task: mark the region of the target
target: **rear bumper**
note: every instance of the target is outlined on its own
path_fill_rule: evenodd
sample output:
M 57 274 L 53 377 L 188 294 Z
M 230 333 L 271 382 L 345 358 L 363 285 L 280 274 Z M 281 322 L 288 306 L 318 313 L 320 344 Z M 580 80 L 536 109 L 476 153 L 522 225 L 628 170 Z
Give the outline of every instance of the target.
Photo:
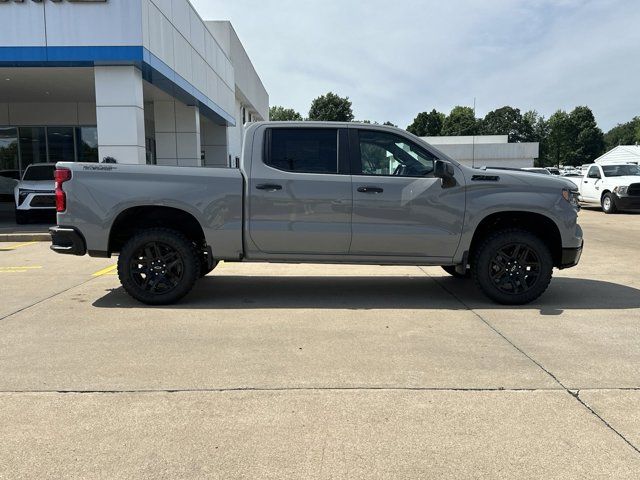
M 563 248 L 562 253 L 561 263 L 559 267 L 561 269 L 571 268 L 575 266 L 579 263 L 583 250 L 584 241 L 581 246 L 577 248 Z
M 49 229 L 52 239 L 52 244 L 50 248 L 57 253 L 64 254 L 82 256 L 87 253 L 86 244 L 84 239 L 80 233 L 75 229 L 71 227 L 66 227 L 54 226 Z

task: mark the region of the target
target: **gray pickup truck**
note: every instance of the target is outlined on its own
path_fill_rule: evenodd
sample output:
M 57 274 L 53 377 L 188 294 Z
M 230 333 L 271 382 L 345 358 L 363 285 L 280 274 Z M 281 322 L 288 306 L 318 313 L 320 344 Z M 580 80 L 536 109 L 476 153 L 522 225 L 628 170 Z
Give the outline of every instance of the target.
M 125 290 L 138 301 L 154 305 L 174 303 L 186 295 L 198 279 L 213 270 L 218 262 L 348 263 L 353 264 L 442 266 L 447 273 L 460 278 L 472 276 L 480 289 L 494 301 L 504 304 L 525 304 L 538 298 L 548 287 L 554 267 L 564 269 L 578 264 L 583 246 L 582 230 L 577 222 L 577 188 L 569 181 L 533 173 L 469 168 L 459 164 L 410 133 L 390 127 L 346 123 L 266 122 L 252 124 L 245 129 L 243 154 L 238 168 L 204 168 L 106 164 L 58 163 L 56 172 L 57 226 L 51 229 L 54 252 L 107 258 L 118 253 L 118 275 Z

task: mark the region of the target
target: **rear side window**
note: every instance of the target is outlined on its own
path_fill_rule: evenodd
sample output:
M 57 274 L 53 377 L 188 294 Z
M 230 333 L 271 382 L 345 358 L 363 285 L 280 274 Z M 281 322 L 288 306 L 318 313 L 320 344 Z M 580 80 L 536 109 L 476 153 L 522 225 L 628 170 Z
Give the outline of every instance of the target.
M 25 172 L 23 180 L 28 181 L 37 181 L 54 180 L 55 165 L 44 165 L 40 166 L 29 166 Z
M 592 166 L 594 167 L 591 167 L 588 173 L 588 178 L 597 179 L 601 178 L 600 177 L 600 173 L 599 170 L 597 166 Z
M 274 168 L 286 171 L 299 173 L 338 174 L 338 129 L 311 129 L 307 128 L 291 129 L 268 129 L 267 134 L 265 164 Z

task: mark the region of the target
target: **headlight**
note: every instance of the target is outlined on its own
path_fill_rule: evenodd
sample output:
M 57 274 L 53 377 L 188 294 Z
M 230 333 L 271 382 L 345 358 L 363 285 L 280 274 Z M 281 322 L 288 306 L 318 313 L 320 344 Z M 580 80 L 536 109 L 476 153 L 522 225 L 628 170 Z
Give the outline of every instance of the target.
M 18 198 L 19 200 L 18 205 L 22 205 L 22 204 L 30 193 L 30 191 L 26 190 L 19 190 L 18 194 Z
M 616 186 L 613 190 L 613 192 L 619 195 L 627 195 L 629 186 Z
M 580 209 L 579 199 L 578 201 L 579 194 L 578 190 L 571 190 L 566 188 L 562 190 L 562 194 L 563 198 L 575 208 L 578 210 Z

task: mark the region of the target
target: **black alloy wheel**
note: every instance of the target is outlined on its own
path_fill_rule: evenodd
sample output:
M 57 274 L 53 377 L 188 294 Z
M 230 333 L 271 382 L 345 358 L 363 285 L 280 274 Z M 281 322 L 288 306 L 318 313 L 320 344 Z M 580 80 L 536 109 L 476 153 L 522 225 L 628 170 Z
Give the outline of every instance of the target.
M 536 283 L 540 275 L 541 268 L 540 259 L 534 250 L 525 243 L 516 243 L 505 246 L 496 251 L 491 261 L 489 269 L 489 274 L 492 281 L 501 292 L 508 294 L 521 294 L 530 290 Z
M 129 268 L 131 279 L 137 287 L 144 291 L 154 295 L 163 295 L 168 293 L 175 289 L 180 283 L 184 275 L 184 263 L 178 251 L 170 245 L 156 241 L 151 241 L 140 246 L 131 258 Z

